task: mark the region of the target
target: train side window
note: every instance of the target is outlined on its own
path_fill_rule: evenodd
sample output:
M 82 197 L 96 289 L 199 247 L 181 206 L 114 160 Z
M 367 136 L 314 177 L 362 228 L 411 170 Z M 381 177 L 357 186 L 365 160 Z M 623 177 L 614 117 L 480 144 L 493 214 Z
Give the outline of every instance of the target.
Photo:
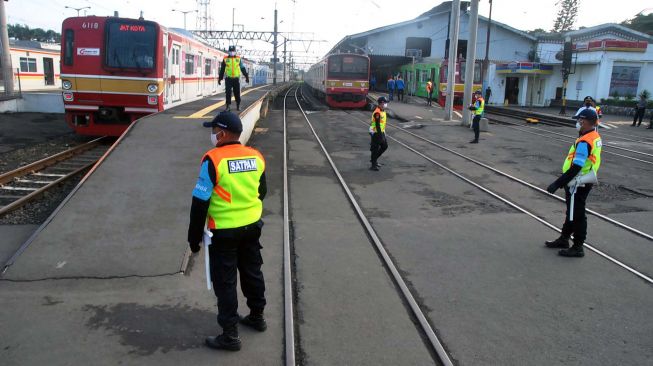
M 72 65 L 73 63 L 74 36 L 74 31 L 71 29 L 66 29 L 65 32 L 64 55 L 64 65 Z

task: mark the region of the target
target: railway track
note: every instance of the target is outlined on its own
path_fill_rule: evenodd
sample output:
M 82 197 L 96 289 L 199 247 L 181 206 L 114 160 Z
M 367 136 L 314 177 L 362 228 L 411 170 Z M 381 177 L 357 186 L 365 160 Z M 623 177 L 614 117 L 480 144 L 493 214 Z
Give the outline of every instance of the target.
M 443 169 L 475 187 L 485 192 L 516 210 L 525 214 L 551 229 L 560 232 L 561 230 L 554 224 L 547 221 L 529 209 L 493 190 L 470 179 L 453 169 L 424 153 L 425 150 L 412 147 L 416 144 L 409 144 L 391 136 L 386 137 L 433 164 Z M 481 166 L 513 181 L 521 184 L 545 194 L 560 201 L 565 201 L 560 197 L 549 193 L 536 186 L 490 166 L 468 156 L 464 155 L 410 131 L 390 123 L 386 126 L 399 130 L 423 142 L 437 147 L 473 163 Z M 584 245 L 588 249 L 614 264 L 626 270 L 649 284 L 653 284 L 653 278 L 632 266 L 625 263 L 601 250 L 587 240 Z M 625 224 L 595 211 L 587 209 L 589 213 L 618 227 L 643 238 L 653 242 L 653 235 Z M 365 126 L 369 123 L 356 117 L 355 118 Z
M 108 145 L 103 144 L 106 138 L 102 137 L 16 169 L 0 175 L 0 216 L 5 214 L 22 206 L 65 181 L 92 167 L 108 148 Z

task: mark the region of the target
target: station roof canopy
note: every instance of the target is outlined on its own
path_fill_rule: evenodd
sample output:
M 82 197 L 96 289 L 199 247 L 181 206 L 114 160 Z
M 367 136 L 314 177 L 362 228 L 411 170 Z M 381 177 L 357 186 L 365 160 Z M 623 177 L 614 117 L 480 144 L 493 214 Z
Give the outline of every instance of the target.
M 582 41 L 601 37 L 608 38 L 617 36 L 625 40 L 638 41 L 644 41 L 649 43 L 653 43 L 653 36 L 637 31 L 616 23 L 607 23 L 599 25 L 561 33 L 544 33 L 537 36 L 538 41 L 551 42 L 564 42 L 565 37 L 570 37 L 572 41 Z

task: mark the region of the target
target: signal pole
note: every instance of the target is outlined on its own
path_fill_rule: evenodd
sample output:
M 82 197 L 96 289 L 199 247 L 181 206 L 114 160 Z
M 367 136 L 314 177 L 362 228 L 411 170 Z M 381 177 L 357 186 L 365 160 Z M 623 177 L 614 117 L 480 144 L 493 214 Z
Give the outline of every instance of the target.
M 0 0 L 0 54 L 2 66 L 1 70 L 4 84 L 4 92 L 8 95 L 13 94 L 14 90 L 13 79 L 13 71 L 11 61 L 10 48 L 9 43 L 4 1 Z
M 274 22 L 273 43 L 273 85 L 276 85 L 277 81 L 277 37 L 278 33 L 277 22 L 277 10 L 275 5 L 274 16 Z
M 469 37 L 467 49 L 466 63 L 465 82 L 463 101 L 463 108 L 466 108 L 471 103 L 474 78 L 476 49 L 478 22 L 478 14 L 479 0 L 471 0 L 471 7 L 469 25 Z M 470 114 L 465 109 L 463 112 L 463 119 L 462 124 L 466 126 L 470 123 Z
M 459 28 L 460 6 L 460 0 L 452 0 L 452 10 L 450 14 L 450 31 L 451 37 L 449 41 L 449 49 L 447 85 L 446 96 L 445 113 L 444 120 L 448 121 L 452 119 L 454 90 L 454 83 L 456 71 L 457 48 Z

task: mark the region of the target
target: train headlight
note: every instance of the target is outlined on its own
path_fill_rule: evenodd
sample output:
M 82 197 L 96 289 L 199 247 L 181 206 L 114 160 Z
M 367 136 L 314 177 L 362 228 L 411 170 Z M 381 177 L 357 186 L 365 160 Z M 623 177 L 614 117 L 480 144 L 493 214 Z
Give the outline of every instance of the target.
M 158 89 L 158 85 L 156 84 L 149 84 L 147 87 L 148 92 L 153 93 L 155 93 Z
M 70 90 L 72 88 L 72 84 L 71 82 L 67 80 L 63 80 L 62 83 L 62 88 L 65 90 Z

